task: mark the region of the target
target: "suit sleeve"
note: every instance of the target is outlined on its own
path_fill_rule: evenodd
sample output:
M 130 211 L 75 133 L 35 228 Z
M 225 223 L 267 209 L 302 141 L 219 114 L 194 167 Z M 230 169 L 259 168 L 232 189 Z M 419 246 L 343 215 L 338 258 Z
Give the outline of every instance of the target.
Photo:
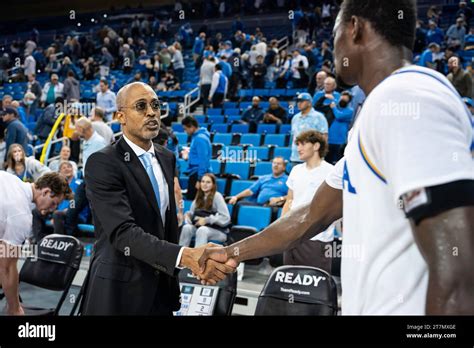
M 164 241 L 146 232 L 135 223 L 125 187 L 123 176 L 114 166 L 109 156 L 101 152 L 96 152 L 89 157 L 85 170 L 86 194 L 97 219 L 96 225 L 100 225 L 111 243 L 118 251 L 123 252 L 129 251 L 131 256 L 150 265 L 155 268 L 171 276 L 175 276 L 175 265 L 181 246 Z

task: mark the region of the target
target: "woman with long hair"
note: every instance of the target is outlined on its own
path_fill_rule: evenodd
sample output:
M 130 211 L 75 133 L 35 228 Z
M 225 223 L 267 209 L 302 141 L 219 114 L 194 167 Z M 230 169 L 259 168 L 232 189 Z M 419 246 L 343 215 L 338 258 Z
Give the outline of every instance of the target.
M 230 214 L 222 194 L 217 191 L 217 186 L 216 177 L 212 174 L 208 173 L 203 176 L 200 183 L 200 187 L 192 204 L 189 211 L 185 215 L 185 223 L 182 229 L 179 244 L 183 246 L 190 246 L 193 237 L 195 237 L 195 247 L 207 244 L 210 240 L 222 242 L 226 241 L 231 219 Z
M 33 156 L 27 157 L 23 148 L 20 144 L 12 144 L 8 150 L 6 163 L 5 168 L 7 172 L 17 176 L 17 177 L 26 182 L 34 182 L 45 173 L 50 172 L 50 169 L 34 158 Z

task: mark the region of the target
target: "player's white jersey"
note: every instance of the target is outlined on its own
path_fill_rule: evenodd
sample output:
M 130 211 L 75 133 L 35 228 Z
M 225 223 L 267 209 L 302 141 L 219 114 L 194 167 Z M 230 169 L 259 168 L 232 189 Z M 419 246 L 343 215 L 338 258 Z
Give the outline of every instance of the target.
M 410 66 L 397 71 L 377 86 L 368 97 L 354 126 L 344 157 L 336 167 L 341 171 L 333 176 L 342 178 L 343 192 L 343 213 L 344 223 L 342 255 L 342 314 L 391 314 L 420 315 L 425 314 L 425 308 L 428 278 L 427 266 L 415 242 L 409 221 L 402 210 L 399 198 L 412 190 L 465 179 L 474 179 L 474 168 L 470 150 L 472 135 L 469 114 L 457 92 L 444 76 L 426 68 Z

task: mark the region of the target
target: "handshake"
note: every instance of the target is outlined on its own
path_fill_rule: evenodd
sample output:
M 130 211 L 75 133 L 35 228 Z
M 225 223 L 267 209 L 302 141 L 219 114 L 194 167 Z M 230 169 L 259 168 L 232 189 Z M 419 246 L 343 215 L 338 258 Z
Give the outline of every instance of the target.
M 203 285 L 214 285 L 218 282 L 225 279 L 227 275 L 235 272 L 239 263 L 236 259 L 231 257 L 229 247 L 223 247 L 209 242 L 207 245 L 195 248 L 184 248 L 181 259 L 180 266 L 183 267 L 188 268 L 196 275 Z

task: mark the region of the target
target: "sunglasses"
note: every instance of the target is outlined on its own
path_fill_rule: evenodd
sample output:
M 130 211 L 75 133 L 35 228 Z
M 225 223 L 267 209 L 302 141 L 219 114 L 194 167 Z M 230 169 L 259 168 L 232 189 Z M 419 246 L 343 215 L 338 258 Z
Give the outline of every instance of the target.
M 124 108 L 130 108 L 134 109 L 138 112 L 144 113 L 147 110 L 148 104 L 151 106 L 152 110 L 157 112 L 161 110 L 162 109 L 162 105 L 159 100 L 154 100 L 149 103 L 145 101 L 140 101 L 136 102 L 133 106 L 129 107 L 121 107 Z

